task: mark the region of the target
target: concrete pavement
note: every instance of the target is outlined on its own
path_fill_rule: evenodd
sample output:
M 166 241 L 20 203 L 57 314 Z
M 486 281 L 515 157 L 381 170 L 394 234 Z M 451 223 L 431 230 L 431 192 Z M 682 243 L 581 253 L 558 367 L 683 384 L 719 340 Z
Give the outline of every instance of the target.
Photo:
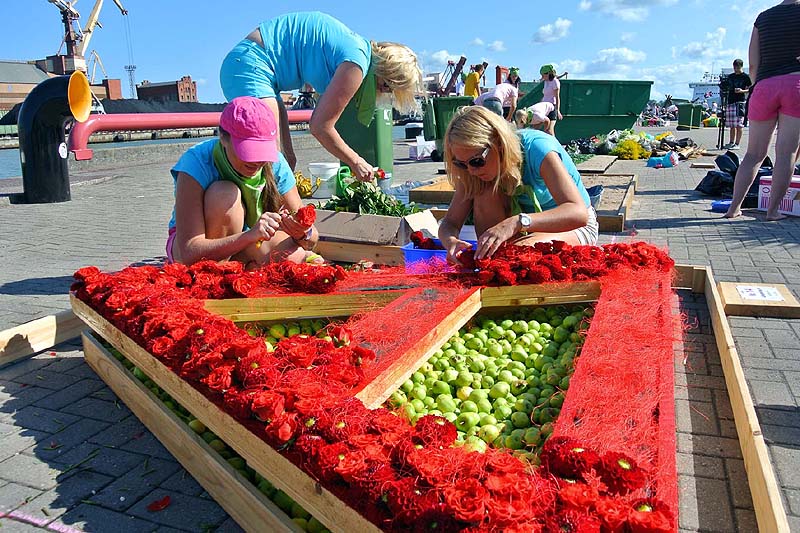
M 0 513 L 11 513 L 0 521 L 10 532 L 34 529 L 105 531 L 112 527 L 126 531 L 234 531 L 238 528 L 83 362 L 80 348 L 74 341 L 0 370 Z M 42 205 L 0 205 L 0 330 L 68 308 L 67 294 L 74 270 L 89 264 L 113 271 L 128 265 L 163 261 L 167 221 L 172 207 L 172 181 L 167 171 L 181 148 L 172 151 L 127 151 L 73 168 L 73 178 L 84 183 L 72 187 L 72 202 Z M 780 282 L 800 294 L 800 218 L 771 223 L 747 216 L 729 222 L 710 212 L 710 200 L 691 192 L 707 170 L 691 169 L 687 162 L 672 169 L 645 169 L 643 161 L 617 162 L 608 173 L 639 173 L 639 187 L 626 234 L 602 234 L 601 243 L 630 236 L 669 247 L 671 255 L 680 263 L 711 264 L 718 280 Z M 676 358 L 676 407 L 678 419 L 678 462 L 681 492 L 681 528 L 690 531 L 755 531 L 755 520 L 722 373 L 703 298 L 681 293 L 682 309 L 694 324 Z M 796 356 L 800 340 L 800 320 L 730 318 L 733 331 L 794 531 L 800 531 L 800 364 Z M 432 180 L 441 164 L 408 161 L 407 147 L 396 144 L 395 182 Z M 312 139 L 298 145 L 299 168 L 305 170 L 309 162 L 331 159 Z M 146 511 L 146 504 L 169 493 L 174 503 L 160 514 Z M 717 129 L 690 132 L 698 143 L 714 147 Z M 15 192 L 13 183 L 0 182 L 0 194 Z

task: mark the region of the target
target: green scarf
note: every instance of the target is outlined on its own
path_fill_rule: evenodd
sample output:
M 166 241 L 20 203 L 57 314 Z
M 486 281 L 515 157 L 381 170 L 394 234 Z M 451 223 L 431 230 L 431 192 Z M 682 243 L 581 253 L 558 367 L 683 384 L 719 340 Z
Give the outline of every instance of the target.
M 263 168 L 257 175 L 250 177 L 246 177 L 239 174 L 231 165 L 225 153 L 222 143 L 218 140 L 213 149 L 213 158 L 214 164 L 223 180 L 231 181 L 235 183 L 240 190 L 245 209 L 245 224 L 252 229 L 262 214 L 262 194 L 265 188 L 266 183 L 266 179 L 263 174 Z
M 542 211 L 541 206 L 535 194 L 535 192 L 532 186 L 525 184 L 521 184 L 516 189 L 513 196 L 511 198 L 511 216 L 521 214 L 522 210 L 519 199 L 523 196 L 528 196 L 532 203 L 534 208 L 534 212 L 537 213 Z
M 357 113 L 357 120 L 366 127 L 370 125 L 373 119 L 376 106 L 377 88 L 377 83 L 374 66 L 374 56 L 370 62 L 370 66 L 362 83 L 354 97 Z

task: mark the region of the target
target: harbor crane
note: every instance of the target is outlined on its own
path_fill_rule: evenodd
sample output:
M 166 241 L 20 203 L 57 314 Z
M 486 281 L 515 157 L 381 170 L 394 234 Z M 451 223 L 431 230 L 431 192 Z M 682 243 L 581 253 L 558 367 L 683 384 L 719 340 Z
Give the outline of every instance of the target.
M 64 36 L 61 44 L 66 46 L 66 53 L 70 70 L 88 71 L 85 57 L 91 38 L 96 27 L 103 27 L 98 18 L 105 0 L 97 0 L 83 29 L 79 25 L 80 14 L 75 8 L 77 1 L 59 0 L 47 0 L 60 10 L 64 27 Z M 124 17 L 129 13 L 119 0 L 113 0 Z

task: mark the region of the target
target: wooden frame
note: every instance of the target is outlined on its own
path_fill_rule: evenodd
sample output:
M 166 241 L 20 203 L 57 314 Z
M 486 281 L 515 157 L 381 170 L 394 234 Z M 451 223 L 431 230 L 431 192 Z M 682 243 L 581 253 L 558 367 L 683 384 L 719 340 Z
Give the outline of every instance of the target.
M 778 485 L 744 374 L 711 267 L 685 266 L 676 266 L 677 276 L 674 284 L 675 288 L 689 288 L 695 293 L 704 294 L 711 319 L 711 323 L 720 357 L 741 450 L 746 470 L 759 530 L 765 532 L 790 532 Z
M 84 327 L 83 322 L 70 310 L 66 310 L 53 315 L 49 315 L 0 332 L 0 367 L 30 356 L 68 340 L 79 336 Z
M 375 527 L 229 416 L 84 303 L 72 296 L 71 301 L 76 314 L 125 355 L 163 389 L 183 405 L 191 408 L 193 414 L 237 451 L 255 470 L 269 479 L 333 531 L 376 531 Z M 710 267 L 677 266 L 673 288 L 686 288 L 705 295 L 724 372 L 757 519 L 761 531 L 789 531 L 788 525 L 779 490 L 730 330 Z M 405 372 L 411 373 L 428 355 L 435 343 L 450 336 L 480 309 L 497 309 L 505 306 L 540 305 L 594 301 L 600 296 L 600 285 L 597 281 L 556 285 L 536 285 L 485 288 L 475 293 L 461 305 L 458 318 L 448 317 L 436 331 L 420 341 L 407 360 L 403 371 L 386 377 L 378 388 L 383 392 L 403 382 Z M 217 313 L 223 308 L 233 316 L 255 316 L 254 309 L 237 300 L 206 304 Z M 118 373 L 105 370 L 106 364 L 97 364 L 101 376 L 115 391 L 128 389 L 114 384 L 121 378 Z M 219 501 L 233 517 L 252 510 L 236 498 L 228 502 Z M 299 313 L 305 297 L 287 299 L 286 308 Z M 87 348 L 87 360 L 93 360 L 102 347 L 95 343 Z M 155 402 L 152 396 L 147 398 L 141 394 L 130 400 L 139 403 Z M 382 297 L 371 295 L 366 299 L 379 305 Z M 361 298 L 362 295 L 348 295 L 338 303 L 344 306 L 348 298 Z M 245 482 L 234 478 L 226 478 L 223 484 Z M 276 309 L 272 308 L 266 314 L 275 318 Z M 260 530 L 241 523 L 248 530 Z

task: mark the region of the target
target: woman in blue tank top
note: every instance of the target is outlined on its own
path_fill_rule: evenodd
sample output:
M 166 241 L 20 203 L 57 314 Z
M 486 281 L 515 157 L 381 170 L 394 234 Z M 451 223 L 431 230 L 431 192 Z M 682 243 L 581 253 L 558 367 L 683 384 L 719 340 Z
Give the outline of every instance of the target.
M 349 166 L 357 178 L 368 182 L 373 176 L 372 165 L 347 145 L 335 129 L 336 122 L 349 102 L 355 98 L 358 111 L 358 119 L 366 125 L 371 121 L 377 92 L 394 94 L 394 106 L 403 112 L 415 108 L 414 96 L 420 88 L 421 73 L 416 56 L 410 49 L 397 43 L 371 42 L 355 33 L 335 18 L 320 12 L 288 13 L 262 23 L 233 49 L 224 59 L 220 73 L 221 86 L 227 100 L 240 96 L 252 96 L 263 99 L 279 119 L 280 131 L 280 146 L 292 169 L 296 163 L 288 127 L 288 115 L 280 97 L 280 91 L 300 90 L 305 84 L 311 85 L 321 96 L 310 121 L 310 130 L 326 150 Z

